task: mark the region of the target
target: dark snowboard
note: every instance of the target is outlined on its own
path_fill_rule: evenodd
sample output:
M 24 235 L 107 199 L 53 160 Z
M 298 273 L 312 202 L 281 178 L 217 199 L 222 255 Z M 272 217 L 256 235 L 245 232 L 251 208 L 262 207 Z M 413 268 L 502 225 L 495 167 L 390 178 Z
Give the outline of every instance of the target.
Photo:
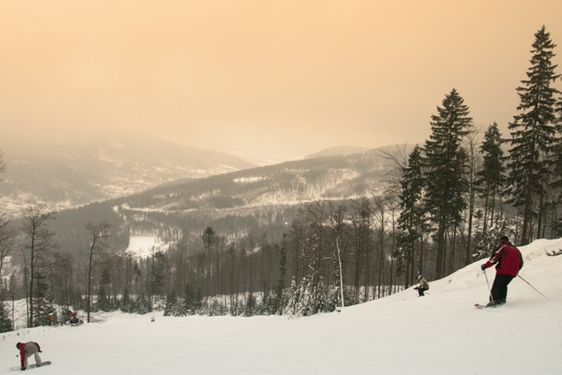
M 26 370 L 30 370 L 39 367 L 43 367 L 44 366 L 51 365 L 52 362 L 50 361 L 44 361 L 38 366 L 36 365 L 38 364 L 30 364 L 28 365 Z M 13 371 L 20 371 L 21 369 L 21 367 L 19 366 L 17 367 L 11 367 L 10 369 Z

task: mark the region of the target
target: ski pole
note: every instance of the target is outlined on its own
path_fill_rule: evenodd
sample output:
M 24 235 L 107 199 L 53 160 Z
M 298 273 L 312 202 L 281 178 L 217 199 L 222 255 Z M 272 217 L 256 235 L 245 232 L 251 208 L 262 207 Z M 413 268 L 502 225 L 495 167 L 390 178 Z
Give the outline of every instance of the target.
M 535 287 L 521 276 L 519 275 L 517 275 L 518 277 L 530 286 L 537 292 L 546 299 L 549 300 L 549 298 L 547 297 Z
M 485 278 L 489 292 L 489 298 L 491 303 L 494 304 L 494 300 L 492 295 L 491 292 L 490 286 L 486 271 L 484 269 L 483 272 L 485 276 Z

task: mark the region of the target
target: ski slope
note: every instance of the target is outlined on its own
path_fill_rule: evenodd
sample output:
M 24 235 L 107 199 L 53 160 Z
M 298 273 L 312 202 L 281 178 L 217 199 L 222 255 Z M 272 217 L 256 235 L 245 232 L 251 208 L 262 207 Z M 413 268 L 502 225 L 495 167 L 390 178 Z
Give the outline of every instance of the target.
M 429 295 L 419 299 L 412 288 L 384 299 L 346 308 L 340 313 L 323 314 L 304 318 L 270 317 L 237 318 L 233 317 L 156 317 L 156 323 L 150 323 L 150 315 L 142 316 L 117 313 L 99 315 L 99 322 L 73 327 L 45 327 L 21 330 L 0 335 L 0 374 L 11 374 L 10 367 L 18 365 L 16 342 L 32 340 L 41 343 L 43 360 L 51 360 L 54 365 L 31 370 L 35 375 L 44 374 L 71 375 L 84 374 L 167 374 L 227 374 L 231 375 L 300 374 L 505 374 L 562 374 L 562 256 L 546 256 L 545 251 L 562 249 L 562 239 L 556 240 L 540 240 L 521 248 L 526 262 L 521 275 L 550 298 L 545 299 L 519 278 L 514 279 L 509 288 L 507 305 L 494 309 L 476 310 L 473 306 L 474 302 L 486 303 L 488 294 L 485 278 L 479 268 L 480 262 L 470 265 L 443 279 L 430 283 Z M 487 271 L 491 282 L 494 276 L 493 269 Z

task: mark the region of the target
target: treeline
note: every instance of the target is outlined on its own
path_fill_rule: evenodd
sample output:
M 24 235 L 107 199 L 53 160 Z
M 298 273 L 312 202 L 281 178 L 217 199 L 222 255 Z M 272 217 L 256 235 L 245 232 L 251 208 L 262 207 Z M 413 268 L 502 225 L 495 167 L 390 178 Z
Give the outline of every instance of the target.
M 556 237 L 562 233 L 559 208 L 562 198 L 562 99 L 554 84 L 560 78 L 552 61 L 555 46 L 544 26 L 536 34 L 531 53 L 531 66 L 517 91 L 520 101 L 514 120 L 507 125 L 510 133 L 506 138 L 501 135 L 497 124 L 490 125 L 485 132 L 483 142 L 479 147 L 475 142 L 478 130 L 474 128 L 469 108 L 455 88 L 447 95 L 431 119 L 432 134 L 422 147 L 416 147 L 409 156 L 407 165 L 402 168 L 398 248 L 400 269 L 406 272 L 408 280 L 412 280 L 414 272 L 423 265 L 423 251 L 427 237 L 431 236 L 434 244 L 435 258 L 434 277 L 438 278 L 453 271 L 458 257 L 464 258 L 464 264 L 468 264 L 474 256 L 486 256 L 501 233 L 509 235 L 516 243 L 524 245 L 537 238 Z
M 517 90 L 520 102 L 507 136 L 502 135 L 497 124 L 491 124 L 481 136 L 460 93 L 454 89 L 447 94 L 430 120 L 431 134 L 424 144 L 415 147 L 404 160 L 392 156 L 397 165 L 395 178 L 389 178 L 388 189 L 373 196 L 344 201 L 320 202 L 303 206 L 295 219 L 288 223 L 280 236 L 258 236 L 251 233 L 236 241 L 208 226 L 195 240 L 184 238 L 170 248 L 143 259 L 109 248 L 112 233 L 122 233 L 123 228 L 113 228 L 102 220 L 83 227 L 89 245 L 72 254 L 58 252 L 54 234 L 47 225 L 53 214 L 32 206 L 23 215 L 23 224 L 15 229 L 4 216 L 0 221 L 0 276 L 4 260 L 18 248 L 22 248 L 23 270 L 3 280 L 0 297 L 3 301 L 25 298 L 27 302 L 27 326 L 43 325 L 55 305 L 86 311 L 88 321 L 93 310 L 119 310 L 144 313 L 156 307 L 161 308 L 169 315 L 210 314 L 254 315 L 259 314 L 285 314 L 308 315 L 385 296 L 412 285 L 418 273 L 429 279 L 440 278 L 473 261 L 490 255 L 500 235 L 509 235 L 516 244 L 526 244 L 537 238 L 559 237 L 562 233 L 560 210 L 562 183 L 562 99 L 554 84 L 560 78 L 553 63 L 555 45 L 544 27 L 535 34 L 527 77 Z M 12 327 L 6 305 L 0 304 L 0 328 L 6 330 Z

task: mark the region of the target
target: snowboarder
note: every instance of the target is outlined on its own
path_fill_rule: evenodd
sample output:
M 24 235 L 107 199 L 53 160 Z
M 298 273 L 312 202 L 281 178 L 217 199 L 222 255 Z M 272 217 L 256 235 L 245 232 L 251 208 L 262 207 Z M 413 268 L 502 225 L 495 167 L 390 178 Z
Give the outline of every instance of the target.
M 502 236 L 500 239 L 500 247 L 490 259 L 485 263 L 481 265 L 482 272 L 496 263 L 496 275 L 491 290 L 489 303 L 485 306 L 490 307 L 501 305 L 506 303 L 507 291 L 507 287 L 513 278 L 517 276 L 518 272 L 522 268 L 524 263 L 521 252 L 512 244 L 507 236 Z
M 422 275 L 418 275 L 417 280 L 418 282 L 418 286 L 414 288 L 414 289 L 418 291 L 419 297 L 424 296 L 424 292 L 428 290 L 429 288 L 428 282 L 426 280 Z
M 41 366 L 41 359 L 39 355 L 42 351 L 38 343 L 34 342 L 30 342 L 24 343 L 19 342 L 16 344 L 16 348 L 19 349 L 20 355 L 19 353 L 21 364 L 21 369 L 22 371 L 26 369 L 28 365 L 28 361 L 27 358 L 34 354 L 35 363 L 37 367 Z

